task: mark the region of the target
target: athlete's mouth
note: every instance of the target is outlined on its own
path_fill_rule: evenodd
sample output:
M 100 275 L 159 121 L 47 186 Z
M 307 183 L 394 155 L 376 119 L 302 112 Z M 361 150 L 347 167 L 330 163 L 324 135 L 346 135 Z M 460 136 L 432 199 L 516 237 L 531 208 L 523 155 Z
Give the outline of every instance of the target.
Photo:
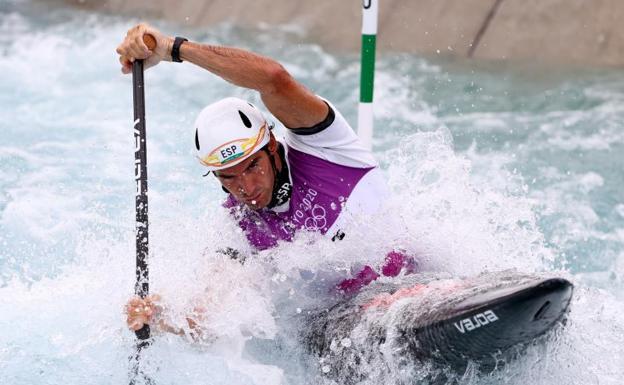
M 262 193 L 261 191 L 249 198 L 245 198 L 245 202 L 248 203 L 255 205 L 257 205 L 262 195 Z

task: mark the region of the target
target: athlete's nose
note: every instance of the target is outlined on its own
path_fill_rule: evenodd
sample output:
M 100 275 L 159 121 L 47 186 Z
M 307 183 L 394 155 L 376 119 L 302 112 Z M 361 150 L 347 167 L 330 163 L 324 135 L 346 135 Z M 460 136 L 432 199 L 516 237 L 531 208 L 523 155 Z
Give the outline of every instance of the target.
M 249 197 L 251 193 L 255 192 L 254 191 L 254 185 L 255 185 L 253 181 L 249 176 L 244 175 L 240 178 L 239 185 L 239 189 L 242 195 Z

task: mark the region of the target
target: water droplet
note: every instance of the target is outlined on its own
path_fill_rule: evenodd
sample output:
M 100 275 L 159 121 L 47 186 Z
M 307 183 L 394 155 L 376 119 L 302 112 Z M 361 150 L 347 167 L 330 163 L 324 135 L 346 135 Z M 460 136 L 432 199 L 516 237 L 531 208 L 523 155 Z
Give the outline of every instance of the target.
M 331 202 L 330 206 L 332 210 L 336 210 L 337 208 L 337 206 L 335 202 Z
M 341 345 L 344 347 L 348 348 L 350 347 L 352 343 L 350 339 L 348 338 L 343 338 L 341 341 Z
M 324 365 L 322 368 L 322 372 L 326 374 L 330 372 L 331 369 L 329 365 Z

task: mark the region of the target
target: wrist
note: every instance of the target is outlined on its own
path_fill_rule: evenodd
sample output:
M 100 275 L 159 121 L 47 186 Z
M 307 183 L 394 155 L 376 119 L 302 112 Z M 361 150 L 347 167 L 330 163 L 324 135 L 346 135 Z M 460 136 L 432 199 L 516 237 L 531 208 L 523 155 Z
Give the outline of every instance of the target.
M 188 39 L 181 37 L 175 37 L 171 51 L 172 62 L 176 62 L 180 63 L 184 61 L 180 58 L 180 51 L 182 44 L 188 41 Z
M 164 40 L 164 44 L 165 50 L 163 60 L 170 62 L 172 62 L 172 50 L 175 38 L 171 37 L 166 37 Z

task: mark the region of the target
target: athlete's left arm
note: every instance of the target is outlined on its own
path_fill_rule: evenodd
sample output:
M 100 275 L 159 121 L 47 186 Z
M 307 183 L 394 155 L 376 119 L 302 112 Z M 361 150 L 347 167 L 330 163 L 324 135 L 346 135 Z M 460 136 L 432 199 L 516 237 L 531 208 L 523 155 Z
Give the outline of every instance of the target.
M 282 65 L 273 59 L 237 48 L 207 45 L 190 42 L 186 42 L 181 46 L 180 53 L 181 59 L 188 61 L 205 69 L 238 86 L 254 89 L 260 92 L 262 100 L 271 113 L 287 127 L 308 127 L 316 125 L 327 117 L 329 108 L 325 102 L 292 77 Z

